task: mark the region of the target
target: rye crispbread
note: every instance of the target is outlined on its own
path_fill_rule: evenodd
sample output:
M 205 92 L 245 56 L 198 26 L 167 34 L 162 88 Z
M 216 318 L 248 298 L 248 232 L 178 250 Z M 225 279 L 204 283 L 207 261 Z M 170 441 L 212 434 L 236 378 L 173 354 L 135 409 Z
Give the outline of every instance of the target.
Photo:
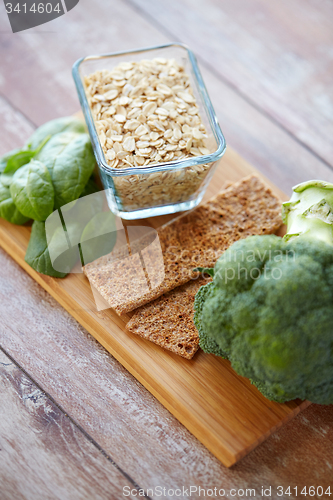
M 84 271 L 90 282 L 115 311 L 121 315 L 148 303 L 165 293 L 189 281 L 194 275 L 192 270 L 196 267 L 213 267 L 221 253 L 238 239 L 257 234 L 269 234 L 274 232 L 282 225 L 280 202 L 270 189 L 254 174 L 232 185 L 204 204 L 157 229 L 159 238 L 155 238 L 154 243 L 149 245 L 141 252 L 133 253 L 125 259 L 114 260 L 112 253 L 98 259 L 84 267 Z
M 199 339 L 198 332 L 193 322 L 194 308 L 194 298 L 200 286 L 208 283 L 212 279 L 200 277 L 170 291 L 151 302 L 137 309 L 126 326 L 129 331 L 155 343 L 160 346 L 188 359 L 192 358 L 199 347 Z

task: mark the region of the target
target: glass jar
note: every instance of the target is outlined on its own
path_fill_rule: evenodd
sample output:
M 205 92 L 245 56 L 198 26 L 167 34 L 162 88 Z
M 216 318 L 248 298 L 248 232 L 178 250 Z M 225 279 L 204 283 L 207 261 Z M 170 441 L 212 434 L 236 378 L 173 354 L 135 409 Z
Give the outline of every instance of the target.
M 205 86 L 194 54 L 185 45 L 176 43 L 166 45 L 111 54 L 84 57 L 78 60 L 73 67 L 73 75 L 82 109 L 84 114 L 102 181 L 105 188 L 110 209 L 116 214 L 125 219 L 137 219 L 188 210 L 194 208 L 201 200 L 216 167 L 216 163 L 224 154 L 226 147 L 226 143 Z M 155 59 L 158 58 L 173 59 L 182 67 L 189 78 L 190 85 L 198 108 L 201 121 L 205 128 L 206 136 L 204 154 L 163 162 L 163 158 L 157 163 L 140 166 L 136 165 L 123 168 L 114 168 L 109 165 L 102 148 L 85 89 L 84 78 L 97 71 L 111 70 L 121 63 Z

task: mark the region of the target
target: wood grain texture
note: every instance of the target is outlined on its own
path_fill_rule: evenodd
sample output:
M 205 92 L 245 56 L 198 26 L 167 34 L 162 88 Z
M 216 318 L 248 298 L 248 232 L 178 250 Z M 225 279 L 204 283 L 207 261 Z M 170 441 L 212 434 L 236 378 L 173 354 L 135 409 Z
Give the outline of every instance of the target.
M 93 498 L 97 500 L 106 499 L 119 500 L 122 496 L 123 488 L 135 489 L 133 485 L 86 437 L 71 420 L 0 350 L 0 373 L 1 395 L 0 418 L 0 470 L 1 500 L 45 500 L 52 499 L 67 500 L 76 499 L 89 500 Z M 130 494 L 129 498 L 136 498 Z
M 311 406 L 273 435 L 231 469 L 226 469 L 147 391 L 32 279 L 0 249 L 0 335 L 2 344 L 65 409 L 124 468 L 144 486 L 163 485 L 238 488 L 285 485 L 330 485 L 333 467 L 332 433 L 333 417 L 332 407 Z M 78 104 L 70 74 L 70 66 L 77 57 L 90 53 L 123 49 L 174 40 L 174 35 L 164 36 L 154 22 L 147 22 L 124 2 L 81 1 L 70 13 L 47 26 L 50 33 L 35 33 L 47 30 L 44 26 L 30 32 L 12 35 L 5 14 L 0 18 L 1 89 L 16 106 L 38 125 L 49 119 L 76 111 Z M 287 193 L 291 185 L 314 176 L 329 179 L 330 171 L 321 162 L 250 104 L 208 71 L 204 70 L 204 76 L 228 142 Z M 4 114 L 1 120 L 0 154 L 20 145 L 30 133 L 31 125 L 16 111 L 15 127 L 4 128 Z M 245 21 L 250 24 L 254 13 L 250 0 Z M 172 28 L 168 22 L 165 2 L 165 24 Z M 314 17 L 323 15 L 318 7 Z M 6 103 L 5 113 L 13 111 Z M 316 42 L 311 31 L 311 44 Z M 16 466 L 25 469 L 25 463 Z
M 333 462 L 333 407 L 312 405 L 275 433 L 231 469 L 227 469 L 148 392 L 111 356 L 42 288 L 11 259 L 4 251 L 0 249 L 0 342 L 34 378 L 95 441 L 125 470 L 144 488 L 153 487 L 157 485 L 178 487 L 194 485 L 206 488 L 260 488 L 264 484 L 275 486 L 331 484 Z
M 74 61 L 83 55 L 116 51 L 159 44 L 174 40 L 177 33 L 172 33 L 173 23 L 169 21 L 175 1 L 163 4 L 162 14 L 165 18 L 165 24 L 172 34 L 166 35 L 156 23 L 152 22 L 145 12 L 138 12 L 126 1 L 118 2 L 114 0 L 107 2 L 81 0 L 80 4 L 66 15 L 52 21 L 52 33 L 44 33 L 32 32 L 28 34 L 20 33 L 1 37 L 2 49 L 2 77 L 0 81 L 0 91 L 17 107 L 37 125 L 56 117 L 74 113 L 78 108 L 78 100 L 71 74 L 71 67 Z M 333 182 L 333 171 L 296 141 L 284 130 L 237 93 L 217 75 L 202 65 L 202 72 L 228 144 L 238 151 L 246 160 L 253 164 L 281 189 L 289 194 L 292 185 L 311 178 L 316 171 L 316 176 Z M 199 38 L 206 55 L 211 49 L 206 45 L 211 37 Z M 0 29 L 5 28 L 6 17 L 0 18 Z M 221 52 L 225 41 L 217 39 Z M 191 46 L 197 52 L 200 48 L 189 40 Z M 187 41 L 185 30 L 183 35 L 179 35 L 183 41 Z M 107 36 L 100 35 L 107 32 Z
M 152 23 L 156 22 L 163 32 L 187 43 L 210 68 L 255 106 L 261 109 L 329 164 L 333 165 L 333 146 L 331 138 L 333 134 L 333 85 L 332 62 L 333 34 L 333 6 L 330 1 L 316 0 L 300 0 L 273 2 L 262 0 L 185 0 L 171 1 L 167 4 L 162 0 L 130 0 L 146 14 Z
M 100 312 L 96 310 L 92 292 L 87 279 L 81 274 L 70 274 L 64 279 L 56 279 L 37 273 L 25 263 L 24 258 L 30 234 L 30 228 L 16 226 L 1 220 L 0 225 L 1 246 L 114 356 L 220 460 L 227 466 L 231 466 L 265 439 L 280 426 L 307 406 L 307 402 L 291 402 L 280 404 L 267 401 L 249 381 L 239 376 L 232 370 L 229 361 L 199 351 L 192 360 L 186 360 L 126 330 L 124 321 L 118 317 L 111 308 Z M 240 179 L 254 170 L 245 164 L 240 168 L 228 154 L 217 168 L 210 184 L 210 195 L 216 195 L 219 187 L 228 177 L 227 171 L 233 177 L 238 170 Z
M 17 147 L 21 147 L 33 132 L 35 128 L 21 113 L 13 108 L 4 98 L 0 96 L 0 111 L 1 133 L 0 152 L 0 156 Z

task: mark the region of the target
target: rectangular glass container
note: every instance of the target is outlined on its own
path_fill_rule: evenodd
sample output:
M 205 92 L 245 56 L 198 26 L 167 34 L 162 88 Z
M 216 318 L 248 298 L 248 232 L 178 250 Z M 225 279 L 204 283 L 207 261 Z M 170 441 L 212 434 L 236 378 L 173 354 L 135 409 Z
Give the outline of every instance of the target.
M 105 188 L 110 209 L 116 214 L 125 219 L 137 219 L 188 210 L 196 206 L 201 200 L 216 167 L 216 163 L 224 154 L 226 147 L 226 143 L 205 86 L 193 52 L 184 45 L 177 43 L 110 54 L 90 56 L 79 59 L 73 66 L 73 75 L 82 109 L 84 114 L 102 181 Z M 114 168 L 109 166 L 105 157 L 98 135 L 85 90 L 84 81 L 85 77 L 97 71 L 105 70 L 111 70 L 120 63 L 138 61 L 156 58 L 175 59 L 184 69 L 189 78 L 200 116 L 208 137 L 205 142 L 210 154 L 191 157 L 143 166 L 136 166 L 125 168 Z

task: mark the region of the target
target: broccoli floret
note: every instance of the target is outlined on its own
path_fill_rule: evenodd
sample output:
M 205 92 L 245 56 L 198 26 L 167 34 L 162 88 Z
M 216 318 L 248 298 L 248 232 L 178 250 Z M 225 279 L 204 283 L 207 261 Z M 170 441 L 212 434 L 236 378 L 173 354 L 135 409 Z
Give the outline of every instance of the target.
M 241 375 L 249 378 L 265 396 L 274 401 L 282 402 L 296 398 L 306 399 L 323 404 L 333 403 L 333 199 L 333 185 L 322 181 L 309 181 L 295 187 L 290 201 L 283 204 L 282 217 L 287 226 L 287 234 L 283 239 L 276 236 L 253 236 L 236 242 L 222 255 L 211 273 L 214 277 L 213 282 L 198 291 L 198 297 L 195 303 L 195 323 L 199 331 L 200 345 L 206 352 L 220 353 L 230 360 L 234 369 Z
M 234 244 L 224 253 L 216 264 L 213 282 L 199 290 L 195 303 L 195 323 L 199 331 L 200 345 L 205 351 L 218 354 L 219 348 L 230 361 L 237 373 L 250 379 L 267 398 L 280 402 L 300 398 L 323 404 L 333 403 L 333 257 L 332 246 L 324 241 L 302 237 L 287 241 L 274 235 L 249 237 Z
M 199 332 L 199 345 L 206 353 L 210 353 L 226 358 L 226 354 L 221 350 L 216 341 L 207 336 L 202 328 L 200 319 L 202 312 L 202 308 L 204 304 L 206 299 L 213 291 L 214 294 L 214 285 L 212 281 L 206 285 L 201 286 L 195 297 L 194 310 L 195 308 L 194 318 L 194 322 Z

